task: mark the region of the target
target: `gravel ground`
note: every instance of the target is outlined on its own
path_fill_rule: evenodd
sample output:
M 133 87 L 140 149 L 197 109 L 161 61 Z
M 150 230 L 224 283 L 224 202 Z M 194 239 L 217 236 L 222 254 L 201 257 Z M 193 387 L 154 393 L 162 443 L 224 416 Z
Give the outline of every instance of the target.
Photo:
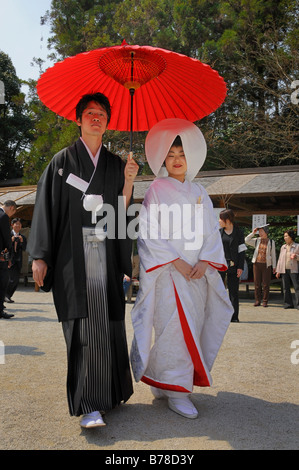
M 299 352 L 299 311 L 294 309 L 284 310 L 280 293 L 271 292 L 269 308 L 253 307 L 252 291 L 249 299 L 243 292 L 240 304 L 240 323 L 231 323 L 212 371 L 213 387 L 194 390 L 193 400 L 199 411 L 199 419 L 189 420 L 179 416 L 168 409 L 165 401 L 154 399 L 148 386 L 142 383 L 134 384 L 134 394 L 127 403 L 105 415 L 106 427 L 83 431 L 79 425 L 79 418 L 69 416 L 66 398 L 66 352 L 61 326 L 57 321 L 51 293 L 36 292 L 31 284 L 26 287 L 21 284 L 14 296 L 15 304 L 7 304 L 6 312 L 16 314 L 12 320 L 0 319 L 0 340 L 4 346 L 5 355 L 0 358 L 0 379 L 1 389 L 0 412 L 0 450 L 57 450 L 146 451 L 235 450 L 284 450 L 299 449 L 298 417 L 299 413 Z M 133 334 L 130 319 L 131 304 L 127 304 L 127 333 L 130 346 Z M 297 351 L 290 346 L 297 340 Z

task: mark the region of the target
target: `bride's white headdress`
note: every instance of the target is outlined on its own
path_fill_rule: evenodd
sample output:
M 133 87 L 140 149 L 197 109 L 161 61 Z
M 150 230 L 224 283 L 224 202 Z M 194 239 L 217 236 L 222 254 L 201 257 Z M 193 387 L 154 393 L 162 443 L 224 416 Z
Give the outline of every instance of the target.
M 145 140 L 145 154 L 150 167 L 155 175 L 159 177 L 163 177 L 168 176 L 166 168 L 162 166 L 164 161 L 173 142 L 178 134 L 181 138 L 186 159 L 187 167 L 186 179 L 190 181 L 194 179 L 204 162 L 207 154 L 207 146 L 203 135 L 199 128 L 193 123 L 183 119 L 175 118 L 171 118 L 160 121 L 151 128 Z

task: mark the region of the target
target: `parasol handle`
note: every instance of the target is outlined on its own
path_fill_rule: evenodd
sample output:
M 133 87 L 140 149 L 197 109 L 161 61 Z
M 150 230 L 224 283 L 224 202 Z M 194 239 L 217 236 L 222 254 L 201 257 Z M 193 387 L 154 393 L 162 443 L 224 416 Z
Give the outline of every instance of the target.
M 133 103 L 134 93 L 136 91 L 132 88 L 130 88 L 131 102 L 131 114 L 130 131 L 130 150 L 132 153 L 133 143 Z
M 135 90 L 134 88 L 130 88 L 129 91 L 130 91 L 131 101 L 131 113 L 130 132 L 130 149 L 129 160 L 131 160 L 133 156 L 133 110 L 133 102 Z M 131 52 L 131 80 L 133 84 L 134 78 L 134 52 Z

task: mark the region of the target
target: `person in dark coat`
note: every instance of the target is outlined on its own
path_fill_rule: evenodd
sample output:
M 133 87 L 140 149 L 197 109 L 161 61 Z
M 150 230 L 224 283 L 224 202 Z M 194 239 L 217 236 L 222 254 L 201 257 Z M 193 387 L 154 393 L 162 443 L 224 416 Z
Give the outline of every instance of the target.
M 12 244 L 11 255 L 11 262 L 9 268 L 9 279 L 5 299 L 5 301 L 9 303 L 13 303 L 12 297 L 16 290 L 19 282 L 20 274 L 22 266 L 22 254 L 26 249 L 27 243 L 27 238 L 19 232 L 22 228 L 21 218 L 14 218 L 11 223 L 12 230 L 11 233 Z
M 226 277 L 227 283 L 227 287 L 229 292 L 229 296 L 234 309 L 234 313 L 231 322 L 239 322 L 239 287 L 240 277 L 244 269 L 245 255 L 246 248 L 243 231 L 235 224 L 234 219 L 235 218 L 234 213 L 231 209 L 226 209 L 220 212 L 219 216 L 220 232 L 228 268 L 227 272 L 219 272 L 224 282 Z
M 133 391 L 128 355 L 124 320 L 125 304 L 122 281 L 124 273 L 131 275 L 131 257 L 132 243 L 126 232 L 126 209 L 132 201 L 133 183 L 139 167 L 131 158 L 125 164 L 119 157 L 109 152 L 102 143 L 102 138 L 110 119 L 111 111 L 108 99 L 100 93 L 83 96 L 76 108 L 77 123 L 80 128 L 81 136 L 74 144 L 55 155 L 44 172 L 38 184 L 36 201 L 28 246 L 28 250 L 33 260 L 33 276 L 38 285 L 46 291 L 52 290 L 58 318 L 62 325 L 67 347 L 68 364 L 67 391 L 70 416 L 82 416 L 80 423 L 83 427 L 105 426 L 100 412 L 110 410 L 129 399 Z
M 8 265 L 10 257 L 10 254 L 12 243 L 10 232 L 10 227 L 9 218 L 15 214 L 16 210 L 16 206 L 15 202 L 11 200 L 6 200 L 0 210 L 0 318 L 9 319 L 13 317 L 14 315 L 4 312 L 4 300 L 8 282 Z

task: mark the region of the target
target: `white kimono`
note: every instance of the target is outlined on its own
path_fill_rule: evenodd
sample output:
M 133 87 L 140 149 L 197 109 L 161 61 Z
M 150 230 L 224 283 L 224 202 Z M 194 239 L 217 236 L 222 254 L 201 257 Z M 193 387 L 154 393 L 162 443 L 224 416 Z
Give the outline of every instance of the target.
M 182 183 L 171 177 L 155 179 L 147 191 L 140 213 L 140 226 L 138 244 L 140 260 L 140 288 L 131 314 L 134 331 L 134 336 L 130 355 L 132 368 L 135 379 L 165 390 L 184 392 L 192 392 L 193 386 L 210 386 L 212 382 L 210 372 L 232 317 L 233 309 L 218 270 L 227 270 L 218 223 L 214 214 L 211 200 L 202 186 L 188 181 Z M 200 260 L 208 261 L 209 265 L 203 278 L 188 281 L 177 271 L 172 262 L 180 257 L 193 266 Z M 174 220 L 167 235 L 163 218 L 155 208 L 162 204 L 174 208 Z M 192 228 L 201 228 L 200 220 L 203 216 L 202 237 L 197 237 L 195 245 L 190 243 Z M 192 216 L 192 227 L 182 231 L 182 219 L 187 226 L 190 221 L 189 212 Z M 186 219 L 179 218 L 188 205 L 192 208 L 193 214 L 189 209 Z M 145 235 L 151 229 L 151 238 Z M 183 237 L 177 236 L 178 232 L 182 232 Z

